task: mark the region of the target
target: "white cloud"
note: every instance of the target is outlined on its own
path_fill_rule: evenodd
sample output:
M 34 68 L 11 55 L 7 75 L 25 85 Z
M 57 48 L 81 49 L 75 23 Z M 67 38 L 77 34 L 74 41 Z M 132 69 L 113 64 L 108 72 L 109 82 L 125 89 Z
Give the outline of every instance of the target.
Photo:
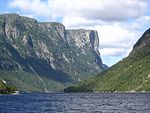
M 125 49 L 119 48 L 105 48 L 101 50 L 101 54 L 103 54 L 103 56 L 119 56 L 123 54 L 125 54 L 126 50 L 125 52 Z
M 130 26 L 124 26 L 124 24 L 109 24 L 111 25 L 106 25 L 96 26 L 94 27 L 98 30 L 100 39 L 100 51 L 102 51 L 103 51 L 103 53 L 101 52 L 101 53 L 103 56 L 109 54 L 107 53 L 111 54 L 110 53 L 109 51 L 111 50 L 115 52 L 115 55 L 125 55 L 126 53 L 125 51 L 126 51 L 132 47 L 131 45 L 133 45 L 139 36 L 139 33 L 136 31 L 135 30 L 133 31 L 130 30 Z M 121 54 L 119 50 L 124 50 L 124 51 L 125 54 Z M 102 50 L 106 50 L 104 51 Z M 112 55 L 114 55 L 113 53 Z M 118 51 L 118 54 L 117 53 Z
M 8 4 L 10 8 L 19 8 L 19 9 L 28 13 L 32 13 L 37 16 L 48 16 L 51 14 L 47 11 L 49 10 L 49 6 L 48 6 L 46 1 L 36 0 L 14 0 L 10 2 L 8 3 L 10 4 Z
M 100 49 L 101 55 L 104 60 L 104 61 L 108 61 L 105 59 L 111 59 L 115 59 L 115 61 L 110 63 L 106 62 L 110 65 L 111 65 L 127 55 L 131 50 L 133 45 L 147 28 L 150 22 L 150 16 L 146 16 L 147 11 L 148 13 L 149 7 L 149 0 L 46 0 L 13 0 L 8 3 L 10 8 L 16 8 L 27 15 L 31 15 L 38 18 L 43 17 L 47 20 L 48 18 L 50 21 L 54 21 L 61 17 L 61 21 L 66 27 L 67 28 L 84 28 L 95 29 L 98 31 L 100 39 Z
M 79 0 L 81 1 L 73 0 L 46 0 L 48 1 L 42 0 L 14 0 L 9 2 L 9 7 L 14 8 L 18 8 L 24 11 L 30 12 L 34 13 L 39 16 L 48 16 L 57 17 L 55 18 L 62 16 L 65 18 L 66 16 L 73 17 L 83 18 L 89 20 L 94 20 L 113 21 L 119 21 L 126 20 L 130 18 L 134 18 L 132 19 L 139 17 L 145 13 L 148 6 L 148 4 L 147 6 L 148 0 L 108 0 L 110 1 L 104 0 Z
M 136 18 L 140 16 L 145 12 L 147 7 L 147 2 L 149 1 L 137 0 L 113 0 L 109 1 L 105 0 L 79 0 L 81 1 L 73 0 L 49 0 L 49 4 L 53 3 L 53 11 L 57 13 L 54 13 L 57 15 L 58 12 L 58 15 L 62 14 L 62 16 L 66 14 L 69 15 L 74 15 L 74 16 L 86 18 L 90 20 L 90 19 L 94 20 L 99 19 L 106 21 L 106 20 L 110 21 L 114 20 L 115 21 L 121 20 L 125 20 L 129 18 Z

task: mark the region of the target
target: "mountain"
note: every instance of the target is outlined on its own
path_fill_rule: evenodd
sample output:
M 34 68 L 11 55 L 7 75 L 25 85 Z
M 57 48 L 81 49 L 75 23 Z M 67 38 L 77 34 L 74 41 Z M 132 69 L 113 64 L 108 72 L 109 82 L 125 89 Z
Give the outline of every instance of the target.
M 123 59 L 119 62 L 105 71 L 101 73 L 96 76 L 90 78 L 90 79 L 82 81 L 77 85 L 66 88 L 64 91 L 69 92 L 133 92 L 150 91 L 150 29 L 148 29 L 138 41 L 134 46 L 133 49 L 129 55 L 129 56 Z
M 38 22 L 36 19 L 20 16 L 16 14 L 2 14 L 0 17 L 0 78 L 4 80 L 9 84 L 17 87 L 21 91 L 59 91 L 70 84 L 76 83 L 89 77 L 93 75 L 97 74 L 101 72 L 107 68 L 107 66 L 103 64 L 98 50 L 99 44 L 99 38 L 97 32 L 94 30 L 86 30 L 82 29 L 72 30 L 65 29 L 65 26 L 60 23 L 52 22 Z

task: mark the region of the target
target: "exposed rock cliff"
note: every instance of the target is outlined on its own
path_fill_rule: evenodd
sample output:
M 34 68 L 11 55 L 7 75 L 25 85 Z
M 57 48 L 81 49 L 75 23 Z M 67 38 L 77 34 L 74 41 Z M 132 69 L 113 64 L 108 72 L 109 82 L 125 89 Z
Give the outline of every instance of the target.
M 64 90 L 64 91 L 71 92 L 150 92 L 150 29 L 148 29 L 137 42 L 134 46 L 134 47 L 129 56 L 123 59 L 119 62 L 105 71 L 101 73 L 96 76 L 92 77 L 89 79 L 85 80 L 74 86 L 69 87 Z
M 16 14 L 5 14 L 0 16 L 0 69 L 4 71 L 23 71 L 36 76 L 43 82 L 43 87 L 46 87 L 46 85 L 41 77 L 43 77 L 48 80 L 52 80 L 63 84 L 74 83 L 98 73 L 104 70 L 106 67 L 102 62 L 98 49 L 99 45 L 99 40 L 97 32 L 93 30 L 85 30 L 81 29 L 77 30 L 66 30 L 64 25 L 59 23 L 51 22 L 38 22 L 34 19 L 20 16 Z M 23 81 L 26 82 L 28 81 Z
M 150 44 L 150 30 L 149 28 L 137 42 L 134 46 L 133 49 L 136 50 L 144 47 L 145 46 Z

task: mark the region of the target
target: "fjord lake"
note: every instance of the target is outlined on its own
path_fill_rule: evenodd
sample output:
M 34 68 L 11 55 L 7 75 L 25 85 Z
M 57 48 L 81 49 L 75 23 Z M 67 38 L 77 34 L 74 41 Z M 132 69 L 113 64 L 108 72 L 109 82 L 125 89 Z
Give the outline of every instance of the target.
M 0 113 L 150 113 L 150 93 L 22 93 L 24 94 L 14 95 L 0 95 Z

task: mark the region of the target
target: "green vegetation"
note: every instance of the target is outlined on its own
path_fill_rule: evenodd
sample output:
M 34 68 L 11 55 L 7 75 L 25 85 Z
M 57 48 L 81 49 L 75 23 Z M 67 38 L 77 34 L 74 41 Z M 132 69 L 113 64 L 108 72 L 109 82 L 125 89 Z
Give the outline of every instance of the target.
M 61 91 L 67 86 L 71 84 L 77 83 L 81 80 L 86 79 L 91 76 L 97 74 L 105 69 L 102 62 L 98 52 L 94 48 L 98 48 L 98 44 L 96 44 L 99 40 L 96 31 L 90 30 L 69 30 L 65 29 L 65 26 L 59 23 L 55 22 L 39 22 L 34 19 L 20 16 L 16 14 L 2 14 L 0 17 L 0 78 L 5 79 L 9 86 L 16 86 L 19 91 L 45 91 L 47 90 L 52 92 Z
M 119 62 L 115 65 L 111 67 L 107 70 L 103 72 L 98 75 L 91 78 L 87 80 L 85 80 L 81 82 L 77 85 L 69 87 L 63 90 L 66 92 L 133 92 L 150 91 L 150 40 L 148 43 L 148 39 L 147 37 L 145 38 L 141 37 L 143 38 L 142 42 L 140 39 L 140 43 L 136 44 L 136 45 L 138 49 L 133 49 L 133 50 L 129 55 L 127 58 L 125 58 Z M 142 35 L 145 36 L 150 36 L 148 35 Z M 146 39 L 147 41 L 143 40 Z M 145 43 L 147 44 L 142 44 Z
M 7 94 L 13 93 L 18 90 L 17 89 L 15 86 L 9 86 L 6 84 L 1 80 L 0 81 L 0 94 Z
M 6 83 L 11 86 L 11 85 L 16 86 L 18 87 L 16 88 L 20 91 L 25 91 L 29 92 L 27 91 L 38 92 L 43 92 L 45 87 L 43 85 L 43 81 L 40 80 L 36 75 L 28 73 L 24 71 L 0 71 L 0 77 L 8 82 Z M 58 82 L 54 81 L 51 80 L 44 77 L 41 78 L 43 79 L 46 86 L 46 88 L 48 91 L 51 90 L 54 92 L 62 91 L 62 90 L 65 86 L 62 84 Z

